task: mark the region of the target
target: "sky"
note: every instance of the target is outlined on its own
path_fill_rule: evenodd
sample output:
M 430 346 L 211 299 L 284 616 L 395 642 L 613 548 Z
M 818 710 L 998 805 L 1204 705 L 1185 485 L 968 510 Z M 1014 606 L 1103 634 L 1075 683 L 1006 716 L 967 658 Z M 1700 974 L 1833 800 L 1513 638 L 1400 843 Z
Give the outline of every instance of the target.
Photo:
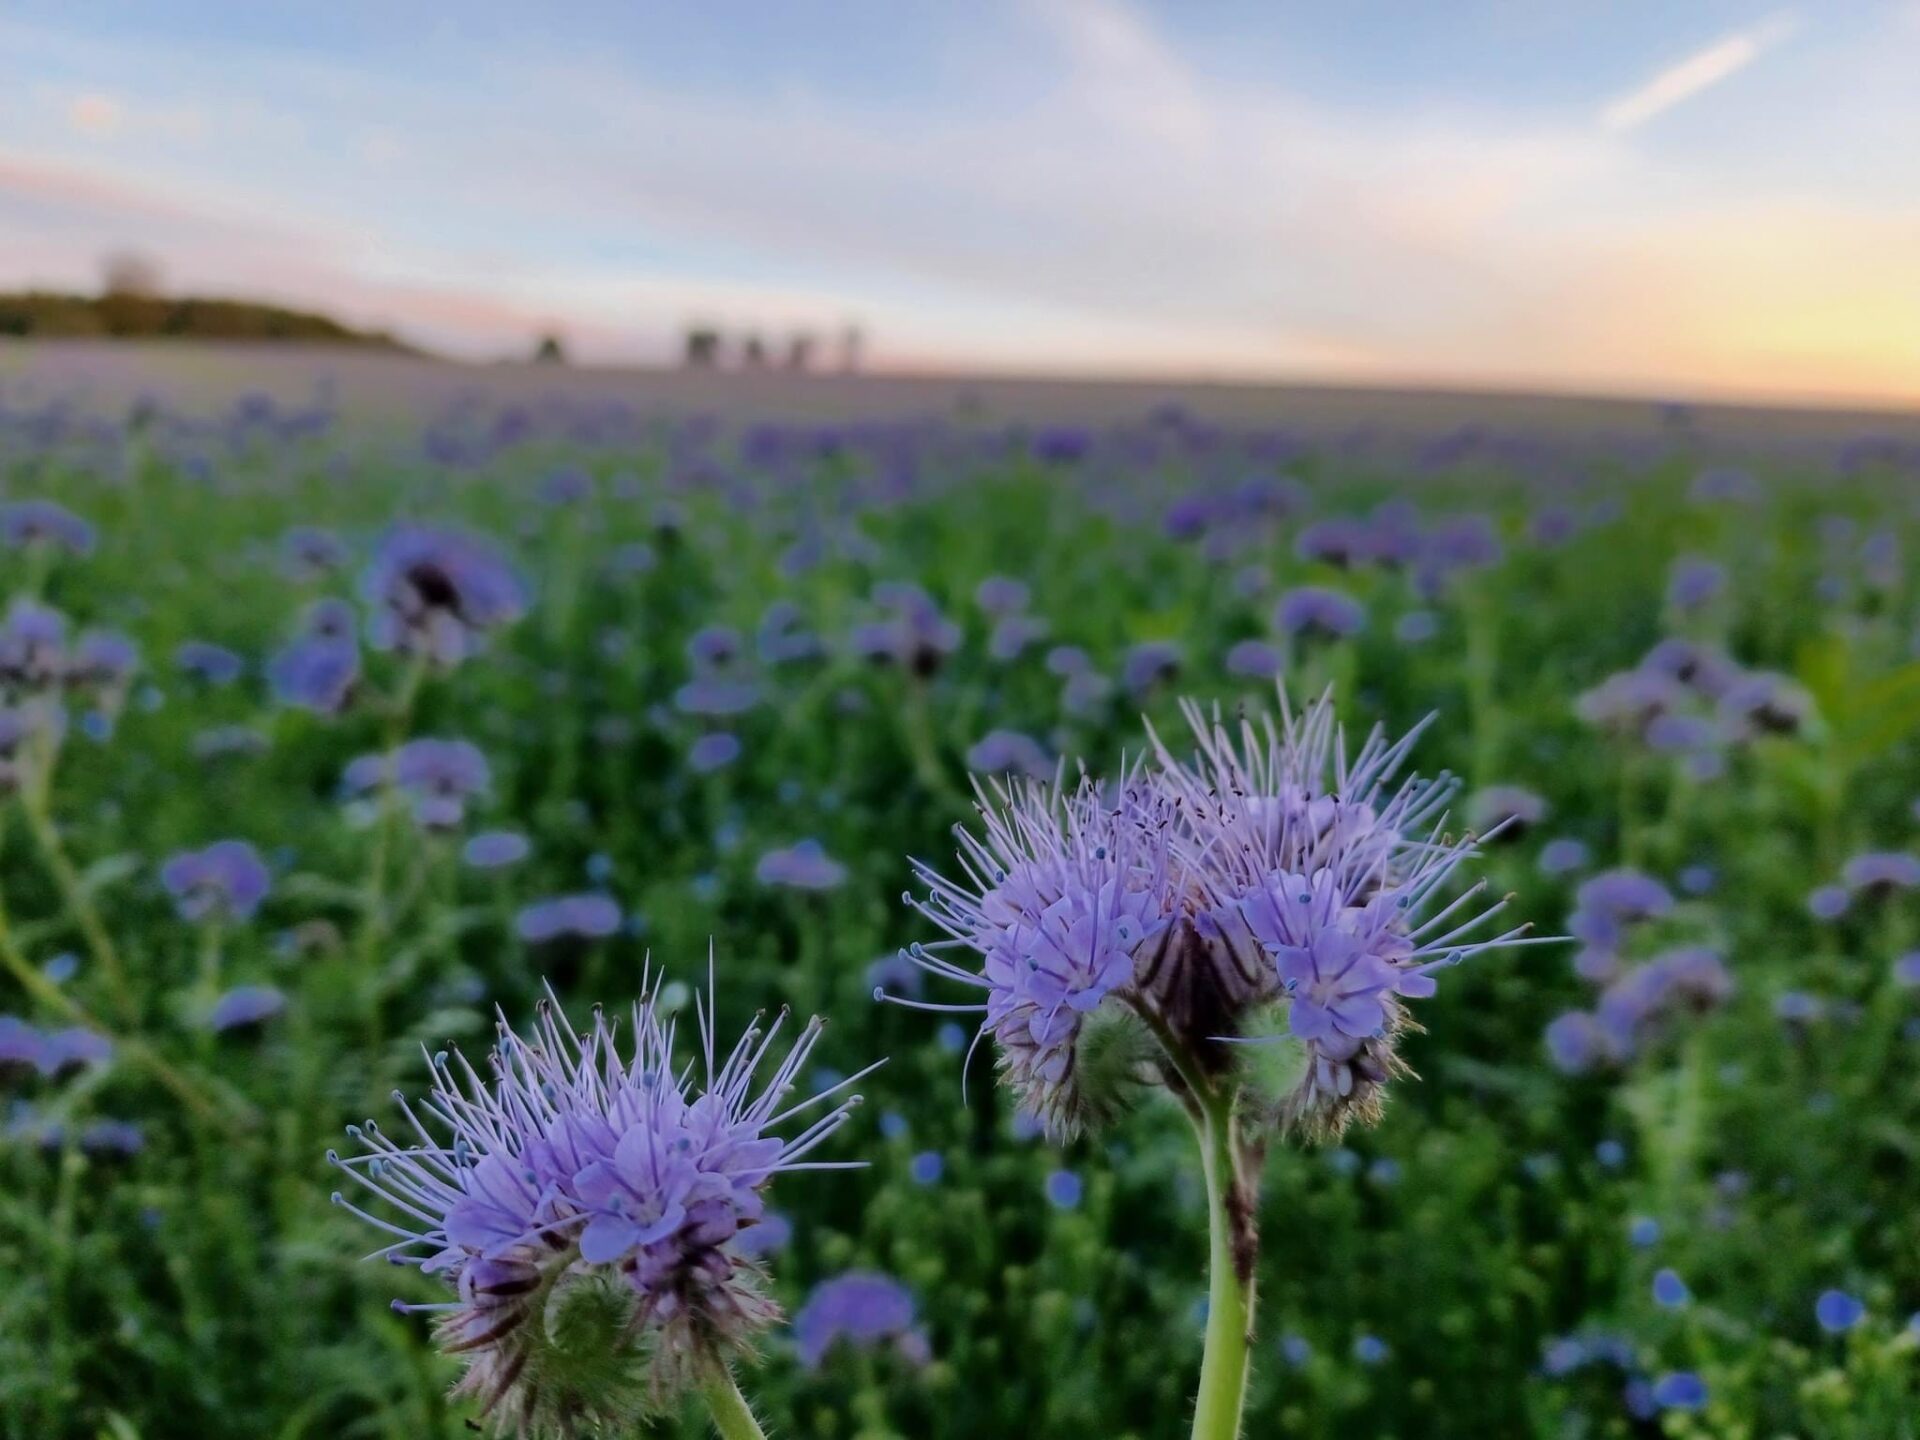
M 103 256 L 132 250 L 157 262 L 169 289 L 307 304 L 472 359 L 522 354 L 548 329 L 590 363 L 665 362 L 692 322 L 770 337 L 862 327 L 872 368 L 1383 382 L 1647 394 L 1920 400 L 1920 0 L 1825 0 L 1799 8 L 1724 0 L 1357 0 L 1347 5 L 1267 0 L 565 0 L 549 3 L 261 5 L 255 0 L 0 0 L 0 287 L 97 288 Z

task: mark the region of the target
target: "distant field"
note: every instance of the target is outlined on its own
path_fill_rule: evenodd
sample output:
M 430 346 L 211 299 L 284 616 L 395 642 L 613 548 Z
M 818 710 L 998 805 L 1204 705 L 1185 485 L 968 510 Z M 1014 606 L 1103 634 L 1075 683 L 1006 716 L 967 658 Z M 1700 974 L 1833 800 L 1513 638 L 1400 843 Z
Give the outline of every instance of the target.
M 150 389 L 182 402 L 256 389 L 295 399 L 324 377 L 356 411 L 432 406 L 470 388 L 498 394 L 614 398 L 660 415 L 712 414 L 729 419 L 966 416 L 1044 423 L 1104 423 L 1137 418 L 1161 403 L 1177 402 L 1221 422 L 1289 424 L 1330 430 L 1371 424 L 1428 433 L 1463 424 L 1554 433 L 1659 434 L 1671 424 L 1655 401 L 1350 387 L 972 377 L 700 372 L 672 369 L 617 370 L 508 364 L 472 366 L 425 358 L 277 344 L 228 346 L 183 342 L 0 342 L 0 376 L 29 377 L 46 387 L 122 397 Z M 1920 435 L 1920 411 L 1702 404 L 1689 407 L 1699 430 L 1723 441 L 1846 440 L 1865 432 Z

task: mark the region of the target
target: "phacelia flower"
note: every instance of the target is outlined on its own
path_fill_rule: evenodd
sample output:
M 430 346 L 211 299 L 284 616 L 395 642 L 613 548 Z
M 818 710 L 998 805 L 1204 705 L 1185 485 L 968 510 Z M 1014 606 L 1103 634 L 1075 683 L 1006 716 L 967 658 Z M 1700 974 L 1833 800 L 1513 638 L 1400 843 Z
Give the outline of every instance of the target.
M 802 1100 L 793 1097 L 824 1025 L 811 1020 L 760 1084 L 786 1016 L 750 1027 L 730 1053 L 718 1049 L 710 997 L 697 999 L 699 1065 L 676 1059 L 674 1024 L 660 1009 L 658 983 L 645 981 L 625 1049 L 604 1014 L 578 1034 L 549 1000 L 524 1039 L 503 1023 L 486 1079 L 457 1052 L 433 1057 L 433 1091 L 416 1105 L 397 1095 L 407 1134 L 391 1139 L 373 1122 L 348 1128 L 361 1153 L 328 1159 L 386 1210 L 382 1219 L 336 1194 L 338 1202 L 394 1239 L 375 1254 L 443 1279 L 455 1297 L 445 1304 L 395 1308 L 437 1312 L 440 1345 L 469 1365 L 456 1393 L 471 1397 L 497 1429 L 524 1434 L 630 1428 L 745 1351 L 779 1318 L 759 1259 L 742 1239 L 766 1218 L 765 1191 L 783 1173 L 841 1166 L 809 1157 L 846 1122 L 858 1098 L 843 1093 L 869 1071 Z
M 456 830 L 464 821 L 468 803 L 486 792 L 491 783 L 491 771 L 483 754 L 467 740 L 423 738 L 407 742 L 390 755 L 364 755 L 348 764 L 343 784 L 350 795 L 368 794 L 391 784 L 407 797 L 415 823 L 428 830 Z
M 64 551 L 73 556 L 85 556 L 93 550 L 96 532 L 91 524 L 55 502 L 42 498 L 0 504 L 0 542 L 12 550 L 35 548 Z
M 344 602 L 333 598 L 316 602 L 305 614 L 300 635 L 274 655 L 268 665 L 268 682 L 277 703 L 323 715 L 336 715 L 346 708 L 360 682 L 362 669 L 352 609 Z
M 484 832 L 471 837 L 462 848 L 462 861 L 470 868 L 481 870 L 495 870 L 507 868 L 520 863 L 530 855 L 532 847 L 527 837 L 519 832 L 498 830 Z
M 243 840 L 222 840 L 196 851 L 183 851 L 165 861 L 160 878 L 182 918 L 193 921 L 212 918 L 244 922 L 254 914 L 270 889 L 270 876 L 255 847 Z
M 837 888 L 846 879 L 847 867 L 829 857 L 818 840 L 807 838 L 788 847 L 769 850 L 760 857 L 755 869 L 756 880 L 765 885 L 803 890 L 820 891 Z
M 1478 846 L 1442 833 L 1451 780 L 1395 779 L 1418 732 L 1391 744 L 1380 729 L 1349 756 L 1325 699 L 1296 716 L 1282 697 L 1281 722 L 1243 723 L 1237 734 L 1190 704 L 1186 710 L 1199 753 L 1183 762 L 1154 736 L 1153 763 L 1134 767 L 1110 788 L 1083 777 L 1074 787 L 997 783 L 982 795 L 983 835 L 961 831 L 960 878 L 951 881 L 916 861 L 927 896 L 915 904 L 950 938 L 909 952 L 931 973 L 985 991 L 983 1031 L 996 1039 L 1003 1072 L 1026 1108 L 1062 1137 L 1099 1118 L 1099 1098 L 1080 1083 L 1087 1029 L 1105 1015 L 1138 1016 L 1166 1053 L 1129 1064 L 1179 1089 L 1216 1081 L 1234 1068 L 1232 1041 L 1269 1038 L 1259 1013 L 1274 1008 L 1305 1060 L 1301 1073 L 1272 1104 L 1277 1122 L 1322 1137 L 1377 1115 L 1382 1086 L 1403 1069 L 1395 1043 L 1409 1023 L 1403 1002 L 1433 994 L 1435 971 L 1485 949 L 1523 943 L 1524 928 L 1470 938 L 1504 903 L 1466 909 L 1479 887 L 1428 916 L 1427 909 Z M 957 948 L 982 957 L 978 973 L 947 958 Z
M 528 905 L 516 917 L 516 929 L 522 939 L 531 944 L 541 944 L 567 938 L 588 940 L 604 938 L 617 932 L 623 919 L 619 904 L 609 897 L 594 892 L 548 898 Z
M 911 1294 L 893 1278 L 874 1272 L 849 1272 L 820 1283 L 794 1317 L 795 1344 L 802 1365 L 811 1370 L 818 1369 L 834 1346 L 842 1344 L 868 1350 L 889 1346 L 910 1364 L 925 1364 L 930 1354 L 924 1333 L 915 1326 L 915 1306 Z
M 177 647 L 174 654 L 175 665 L 185 674 L 214 686 L 227 686 L 238 678 L 245 666 L 242 657 L 228 648 L 207 641 L 189 640 Z
M 527 594 L 519 575 L 491 542 L 466 532 L 407 524 L 388 532 L 361 580 L 360 591 L 372 610 L 369 635 L 375 648 L 425 655 L 442 666 L 453 666 L 473 653 L 487 633 L 521 618 L 528 606 Z
M 1541 823 L 1549 812 L 1546 801 L 1536 793 L 1517 785 L 1494 785 L 1478 791 L 1472 796 L 1469 808 L 1469 820 L 1480 834 L 1497 834 L 1503 841 L 1516 839 Z
M 218 1033 L 257 1029 L 284 1011 L 287 1002 L 284 994 L 275 987 L 264 985 L 243 985 L 227 991 L 217 999 L 207 1016 L 207 1027 Z
M 915 676 L 928 677 L 939 671 L 946 658 L 958 648 L 962 636 L 959 627 L 944 617 L 933 598 L 915 584 L 890 582 L 875 586 L 872 599 L 887 614 L 887 618 L 858 626 L 850 637 L 854 654 L 877 663 L 896 665 Z
M 1324 587 L 1306 586 L 1291 590 L 1281 597 L 1274 614 L 1275 628 L 1287 635 L 1336 639 L 1354 635 L 1364 627 L 1366 618 L 1365 608 L 1349 595 Z

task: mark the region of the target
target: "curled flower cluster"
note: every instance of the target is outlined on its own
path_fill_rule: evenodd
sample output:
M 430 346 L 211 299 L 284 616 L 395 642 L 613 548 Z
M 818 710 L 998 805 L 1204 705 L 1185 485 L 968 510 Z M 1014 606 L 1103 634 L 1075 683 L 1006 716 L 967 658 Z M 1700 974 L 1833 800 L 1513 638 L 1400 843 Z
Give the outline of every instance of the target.
M 349 1129 L 362 1153 L 328 1159 L 389 1211 L 386 1220 L 334 1199 L 395 1239 L 377 1254 L 443 1278 L 458 1298 L 441 1305 L 395 1307 L 438 1311 L 440 1343 L 469 1363 L 461 1387 L 503 1431 L 624 1424 L 705 1379 L 778 1317 L 758 1260 L 743 1238 L 765 1215 L 763 1191 L 782 1172 L 842 1167 L 806 1158 L 847 1120 L 857 1098 L 843 1093 L 868 1071 L 803 1100 L 791 1098 L 825 1023 L 810 1020 L 764 1082 L 756 1084 L 786 1018 L 751 1026 L 729 1054 L 717 1050 L 710 1000 L 696 1001 L 702 1065 L 681 1067 L 655 982 L 644 982 L 626 1055 L 602 1013 L 586 1033 L 574 1033 L 552 1000 L 542 1004 L 531 1035 L 523 1039 L 502 1023 L 487 1080 L 456 1052 L 433 1057 L 434 1089 L 416 1105 L 395 1094 L 411 1137 L 392 1140 L 372 1122 Z
M 1576 699 L 1575 709 L 1581 718 L 1599 729 L 1639 741 L 1650 749 L 1683 757 L 1703 779 L 1718 773 L 1724 747 L 1749 744 L 1765 736 L 1792 736 L 1803 732 L 1815 719 L 1811 697 L 1794 681 L 1773 672 L 1748 671 L 1717 649 L 1674 636 L 1659 641 L 1635 667 L 1614 673 Z
M 996 782 L 982 792 L 983 833 L 961 832 L 960 874 L 952 880 L 916 861 L 926 897 L 911 901 L 949 937 L 909 952 L 922 969 L 986 992 L 982 1009 L 1007 1078 L 1027 1110 L 1060 1138 L 1099 1118 L 1099 1097 L 1084 1083 L 1104 1017 L 1132 1015 L 1159 1046 L 1158 1056 L 1132 1068 L 1177 1091 L 1198 1089 L 1236 1068 L 1234 1041 L 1274 1038 L 1280 1016 L 1302 1062 L 1272 1106 L 1280 1125 L 1320 1138 L 1376 1117 L 1386 1082 L 1405 1070 L 1395 1044 L 1410 1022 L 1403 1002 L 1434 993 L 1434 971 L 1484 949 L 1521 943 L 1526 927 L 1469 939 L 1505 902 L 1475 905 L 1480 885 L 1437 909 L 1433 903 L 1478 844 L 1443 833 L 1451 780 L 1396 779 L 1420 730 L 1392 743 L 1379 728 L 1350 756 L 1326 698 L 1295 715 L 1281 696 L 1281 716 L 1230 728 L 1192 704 L 1185 708 L 1198 753 L 1182 761 L 1154 736 L 1152 757 L 1106 788 L 1085 777 L 1073 786 Z M 979 955 L 979 971 L 949 957 L 955 950 Z
M 1619 974 L 1603 989 L 1592 1011 L 1569 1011 L 1548 1025 L 1544 1038 L 1550 1059 L 1563 1073 L 1574 1074 L 1627 1064 L 1679 1015 L 1704 1013 L 1722 1006 L 1734 991 L 1734 980 L 1717 952 L 1703 947 L 1684 947 L 1665 952 Z
M 407 742 L 388 755 L 370 754 L 358 757 L 347 766 L 342 786 L 351 797 L 375 793 L 390 784 L 407 799 L 414 821 L 425 831 L 455 831 L 465 822 L 468 803 L 486 793 L 491 783 L 491 770 L 481 750 L 466 740 L 425 737 Z
M 361 593 L 371 608 L 370 635 L 374 648 L 422 655 L 449 668 L 472 654 L 487 633 L 521 618 L 528 606 L 524 583 L 502 554 L 488 541 L 466 532 L 404 524 L 387 533 L 361 580 Z

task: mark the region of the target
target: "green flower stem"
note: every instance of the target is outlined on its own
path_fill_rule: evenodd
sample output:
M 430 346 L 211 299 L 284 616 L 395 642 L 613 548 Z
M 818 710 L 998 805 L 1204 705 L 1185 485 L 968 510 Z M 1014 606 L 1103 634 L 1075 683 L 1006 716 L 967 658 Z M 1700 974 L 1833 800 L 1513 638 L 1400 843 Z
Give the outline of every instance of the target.
M 424 651 L 409 657 L 399 691 L 389 709 L 372 845 L 362 898 L 362 912 L 354 950 L 364 1015 L 373 1043 L 379 1042 L 379 987 L 373 976 L 387 931 L 387 893 L 389 860 L 399 807 L 395 790 L 396 756 L 410 729 L 413 713 L 429 664 Z
M 45 795 L 23 790 L 21 807 L 28 823 L 28 828 L 59 891 L 70 919 L 78 927 L 112 994 L 115 1006 L 123 1016 L 132 1017 L 135 1007 L 127 973 L 116 948 L 60 838 L 58 828 L 47 805 Z
M 764 1433 L 729 1369 L 720 1369 L 701 1389 L 717 1430 L 725 1440 L 767 1440 Z
M 145 1069 L 202 1121 L 214 1118 L 214 1107 L 187 1078 L 168 1063 L 142 1039 L 117 1036 L 31 964 L 21 950 L 13 934 L 4 906 L 0 906 L 0 964 L 27 993 L 62 1018 L 107 1037 L 120 1053 Z
M 1239 1173 L 1231 1100 L 1210 1099 L 1200 1105 L 1194 1121 L 1201 1147 L 1208 1198 L 1210 1283 L 1205 1345 L 1192 1431 L 1193 1440 L 1238 1440 L 1249 1371 L 1255 1285 L 1252 1261 L 1254 1241 L 1247 1188 Z

